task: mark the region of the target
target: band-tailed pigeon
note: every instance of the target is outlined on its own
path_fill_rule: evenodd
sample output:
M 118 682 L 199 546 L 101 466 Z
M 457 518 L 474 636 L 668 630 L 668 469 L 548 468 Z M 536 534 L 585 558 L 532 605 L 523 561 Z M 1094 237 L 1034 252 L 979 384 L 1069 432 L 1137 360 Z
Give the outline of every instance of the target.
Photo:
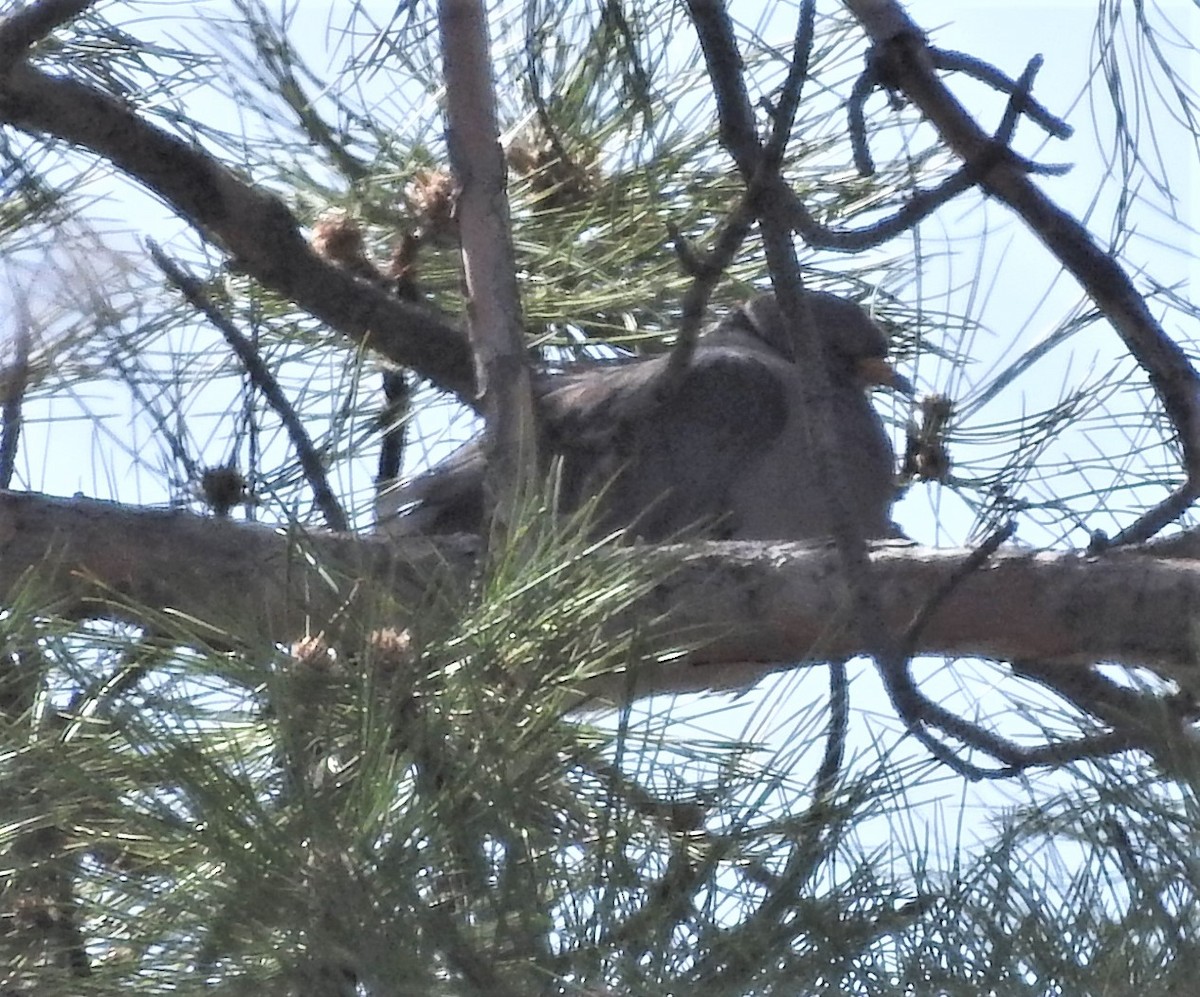
M 543 455 L 561 458 L 560 503 L 566 512 L 597 495 L 597 532 L 626 527 L 644 540 L 659 541 L 687 535 L 715 538 L 800 540 L 827 536 L 832 532 L 826 486 L 811 468 L 809 426 L 815 414 L 804 401 L 804 371 L 791 360 L 794 329 L 770 294 L 763 294 L 735 309 L 701 337 L 688 367 L 667 378 L 668 356 L 621 363 L 595 364 L 539 376 L 536 382 L 544 428 Z M 864 390 L 871 384 L 885 384 L 910 394 L 912 389 L 884 360 L 887 344 L 883 331 L 857 305 L 828 293 L 808 292 L 807 297 L 822 343 L 831 388 L 826 411 L 839 429 L 846 509 L 865 537 L 883 537 L 893 532 L 889 514 L 894 494 L 894 456 L 887 435 Z M 480 531 L 482 516 L 483 448 L 472 441 L 436 468 L 380 497 L 380 529 L 394 535 Z

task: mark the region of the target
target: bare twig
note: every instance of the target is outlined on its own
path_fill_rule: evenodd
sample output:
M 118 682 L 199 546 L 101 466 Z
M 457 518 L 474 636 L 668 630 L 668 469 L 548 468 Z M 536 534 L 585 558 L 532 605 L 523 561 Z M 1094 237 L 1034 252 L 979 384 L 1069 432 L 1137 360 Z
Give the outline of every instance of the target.
M 975 184 L 978 178 L 965 167 L 934 188 L 915 191 L 894 216 L 855 230 L 836 229 L 819 224 L 794 191 L 785 188 L 773 192 L 790 214 L 789 223 L 812 247 L 841 252 L 857 252 L 880 245 L 915 225 L 943 204 Z M 788 77 L 783 85 L 773 133 L 768 143 L 770 160 L 781 155 L 798 102 L 812 44 L 814 5 L 807 4 L 801 8 Z M 872 65 L 868 65 L 857 81 L 848 103 L 849 129 L 856 162 L 864 176 L 874 172 L 866 145 L 862 103 L 878 83 Z
M 969 167 L 963 167 L 933 188 L 913 192 L 908 201 L 891 217 L 858 229 L 837 229 L 820 224 L 794 192 L 790 190 L 782 206 L 789 213 L 789 222 L 807 243 L 815 248 L 848 253 L 858 252 L 878 246 L 913 227 L 940 207 L 977 183 L 977 177 Z
M 14 287 L 15 307 L 14 311 L 17 323 L 13 339 L 14 345 L 14 358 L 4 380 L 5 393 L 0 411 L 0 489 L 7 489 L 11 486 L 19 448 L 23 399 L 27 389 L 32 339 L 32 317 L 24 290 Z
M 1011 143 L 1021 111 L 1029 97 L 1034 79 L 1045 61 L 1039 54 L 1030 59 L 1020 78 L 1009 89 L 1010 97 L 994 138 L 997 143 L 1007 146 Z
M 891 700 L 913 736 L 939 760 L 966 778 L 973 780 L 1006 778 L 1030 767 L 1060 765 L 1075 761 L 1106 757 L 1136 746 L 1125 732 L 1117 731 L 1026 747 L 986 730 L 933 702 L 916 687 L 906 667 L 902 672 L 881 669 Z M 986 768 L 974 764 L 934 737 L 930 726 L 961 742 L 969 749 L 983 752 L 1002 763 L 1000 768 Z
M 830 714 L 825 751 L 814 780 L 813 799 L 819 801 L 832 799 L 837 777 L 843 763 L 849 719 L 849 682 L 845 658 L 829 662 L 830 696 Z
M 901 672 L 893 672 L 887 680 L 892 698 L 911 733 L 937 757 L 960 774 L 970 779 L 1005 778 L 1022 769 L 1039 764 L 1060 764 L 1066 761 L 1107 755 L 1134 746 L 1134 741 L 1123 730 L 1027 748 L 1020 746 L 952 713 L 924 696 L 912 681 L 907 664 Z M 903 640 L 902 651 L 906 662 L 915 652 L 922 635 L 938 610 L 963 581 L 979 570 L 1015 532 L 1015 521 L 1010 521 L 991 535 L 936 588 L 909 624 Z M 983 751 L 1007 764 L 1002 768 L 990 769 L 977 766 L 958 755 L 939 741 L 927 730 L 927 726 L 935 727 L 973 749 Z
M 742 72 L 742 63 L 725 6 L 717 0 L 689 0 L 688 9 L 698 34 L 716 100 L 721 141 L 734 160 L 749 189 L 752 184 L 758 193 L 756 209 L 773 286 L 783 313 L 797 316 L 797 323 L 807 332 L 791 345 L 801 348 L 805 355 L 794 357 L 802 367 L 815 373 L 814 394 L 821 393 L 820 343 L 812 332 L 809 318 L 789 223 L 772 206 L 786 197 L 789 189 L 778 173 L 778 162 L 768 161 L 757 135 L 753 109 Z M 807 69 L 806 63 L 801 72 L 788 74 L 792 93 L 784 95 L 774 121 L 771 145 L 774 155 L 780 154 L 790 130 L 799 88 Z M 836 440 L 828 440 L 829 446 L 814 448 L 814 473 L 820 475 L 826 470 L 819 451 L 834 452 Z M 806 58 L 802 26 L 798 31 L 794 60 Z
M 1031 58 L 1021 76 L 1012 86 L 1010 97 L 993 140 L 997 155 L 1001 151 L 1015 165 L 1027 173 L 1041 175 L 1065 175 L 1072 167 L 1068 164 L 1040 164 L 1016 153 L 1009 147 L 1022 110 L 1028 101 L 1033 82 L 1044 61 L 1042 56 L 1038 55 Z M 976 167 L 981 176 L 987 171 L 977 163 Z
M 1164 696 L 1119 684 L 1093 668 L 1066 672 L 1045 661 L 1013 660 L 1012 665 L 1014 674 L 1034 681 L 1053 691 L 1083 713 L 1109 726 L 1116 733 L 1124 737 L 1130 747 L 1145 751 L 1166 771 L 1176 770 L 1180 757 L 1195 753 L 1188 746 L 1192 739 L 1187 729 L 1195 719 L 1195 705 L 1191 695 Z
M 909 624 L 902 641 L 902 646 L 905 656 L 910 656 L 914 653 L 923 632 L 936 612 L 955 589 L 968 577 L 974 573 L 994 555 L 1001 545 L 1009 540 L 1016 533 L 1016 520 L 1011 520 L 992 533 L 984 542 L 974 549 L 971 556 L 933 592 Z
M 910 229 L 943 205 L 978 182 L 982 162 L 974 165 L 968 164 L 933 188 L 914 191 L 907 202 L 891 217 L 858 229 L 843 229 L 826 226 L 818 222 L 795 193 L 789 189 L 774 192 L 789 213 L 791 225 L 812 247 L 839 252 L 856 252 L 875 247 Z M 768 145 L 773 149 L 780 149 L 799 97 L 800 66 L 805 65 L 812 35 L 811 15 L 802 8 L 794 50 L 796 54 L 783 89 L 775 128 Z M 867 68 L 856 83 L 848 104 L 851 138 L 860 171 L 868 175 L 874 170 L 866 146 L 865 125 L 860 104 L 878 83 L 871 63 Z M 1045 167 L 1026 162 L 1025 167 L 1032 171 L 1057 171 L 1058 167 Z
M 853 85 L 847 101 L 847 129 L 850 140 L 855 167 L 861 177 L 872 177 L 875 173 L 874 161 L 871 155 L 867 136 L 864 104 L 880 83 L 876 65 L 869 57 L 867 63 Z
M 756 195 L 752 185 L 726 220 L 717 234 L 712 250 L 702 256 L 695 253 L 675 226 L 669 227 L 677 255 L 684 269 L 693 279 L 682 299 L 680 324 L 676 340 L 658 389 L 665 395 L 674 389 L 693 357 L 710 295 L 746 238 L 755 219 L 753 206 Z
M 1127 728 L 1026 747 L 983 728 L 934 702 L 917 688 L 906 668 L 904 672 L 884 673 L 889 693 L 908 729 L 933 755 L 970 780 L 1001 779 L 1037 765 L 1060 765 L 1088 758 L 1102 758 L 1140 746 Z M 983 768 L 960 756 L 929 732 L 931 726 L 975 751 L 982 751 L 1001 762 L 1003 768 Z
M 1069 139 L 1074 133 L 1073 127 L 1053 114 L 1030 95 L 1031 76 L 1027 81 L 1024 75 L 1016 81 L 1011 80 L 995 67 L 977 58 L 964 53 L 929 46 L 929 52 L 936 67 L 941 70 L 962 72 L 975 78 L 999 91 L 1008 93 L 1016 100 L 1009 103 L 1014 106 L 1014 113 L 1018 115 L 1023 113 L 1052 136 L 1061 140 Z M 1034 74 L 1040 67 L 1044 58 L 1040 54 L 1033 56 L 1024 73 L 1028 75 L 1032 66 Z
M 763 150 L 763 154 L 767 163 L 776 167 L 782 160 L 799 105 L 803 86 L 807 78 L 814 36 L 815 10 L 815 0 L 803 0 L 799 8 L 796 33 L 793 42 L 793 51 L 788 73 L 782 85 L 779 98 L 773 112 L 774 123 L 771 134 Z
M 420 302 L 421 296 L 416 277 L 417 261 L 426 239 L 418 232 L 406 232 L 393 250 L 386 269 L 382 269 L 370 258 L 361 224 L 343 211 L 324 213 L 313 226 L 310 242 L 319 256 L 375 286 L 387 289 L 405 301 Z M 382 436 L 376 481 L 376 496 L 397 482 L 402 469 L 413 390 L 407 371 L 400 369 L 386 369 L 382 381 L 385 404 L 378 418 Z
M 1057 175 L 1069 171 L 1069 166 L 1034 163 L 1008 149 L 1015 120 L 1009 118 L 1009 112 L 1020 107 L 1019 93 L 1008 105 L 1009 109 L 994 137 L 992 146 L 973 161 L 967 163 L 935 187 L 914 192 L 909 199 L 893 216 L 859 229 L 839 229 L 820 225 L 792 190 L 788 192 L 787 203 L 795 230 L 812 246 L 839 252 L 856 252 L 875 247 L 910 229 L 959 194 L 977 185 L 995 163 L 1003 157 L 1026 172 Z M 872 175 L 875 169 L 866 144 L 865 121 L 857 104 L 860 87 L 870 88 L 876 85 L 872 69 L 869 65 L 857 82 L 848 105 L 849 129 L 856 166 L 863 175 Z M 1031 60 L 1032 72 L 1041 63 Z
M 1182 453 L 1186 480 L 1156 506 L 1141 515 L 1112 541 L 1113 547 L 1143 542 L 1182 514 L 1200 494 L 1200 378 L 1182 349 L 1167 336 L 1119 263 L 1095 243 L 1083 225 L 1048 199 L 1032 182 L 1019 162 L 1004 161 L 996 163 L 980 181 L 982 188 L 1014 210 L 1060 262 L 1070 271 L 1118 332 L 1132 356 L 1145 371 L 1177 433 Z M 923 33 L 895 0 L 844 0 L 865 29 L 873 45 L 873 56 L 890 86 L 899 87 L 935 127 L 945 142 L 968 164 L 978 161 L 993 142 L 934 72 L 934 61 Z
M 222 334 L 240 360 L 252 382 L 261 392 L 281 420 L 294 446 L 303 472 L 313 492 L 314 501 L 322 513 L 328 528 L 340 532 L 349 530 L 348 520 L 329 484 L 324 464 L 302 422 L 274 376 L 254 347 L 212 303 L 200 283 L 167 257 L 153 240 L 147 240 L 149 251 L 156 264 L 173 285 L 182 293 L 192 306 L 202 313 Z
M 1034 56 L 1029 62 L 1021 78 L 1016 81 L 1011 80 L 996 68 L 980 60 L 962 53 L 927 46 L 926 50 L 934 67 L 941 70 L 963 72 L 1010 96 L 1005 118 L 996 140 L 1008 146 L 1018 117 L 1024 113 L 1057 139 L 1068 139 L 1073 133 L 1073 128 L 1050 112 L 1032 98 L 1030 91 L 1033 77 L 1043 62 L 1041 55 Z M 877 87 L 886 88 L 895 107 L 903 106 L 900 84 L 890 73 L 890 68 L 873 47 L 868 53 L 864 69 L 855 81 L 847 102 L 848 129 L 856 168 L 861 176 L 868 177 L 874 175 L 875 170 L 867 139 L 864 104 Z M 1028 172 L 1058 174 L 1069 167 L 1048 167 L 1026 162 L 1025 167 Z
M 963 169 L 970 186 L 979 181 L 1001 156 L 1027 173 L 1042 175 L 1062 175 L 1070 171 L 1070 164 L 1041 164 L 1023 157 L 1009 148 L 1021 111 L 1025 109 L 1034 77 L 1043 63 L 1042 56 L 1035 56 L 1029 62 L 1020 79 L 1016 82 L 1006 81 L 1005 90 L 1011 94 L 1000 125 L 993 138 L 994 148 L 987 154 L 967 164 Z M 847 104 L 848 125 L 855 165 L 861 176 L 873 176 L 875 171 L 874 163 L 870 153 L 862 104 L 876 86 L 880 85 L 879 65 L 874 59 L 868 59 L 868 65 L 856 81 Z
M 383 390 L 385 397 L 385 405 L 379 416 L 382 433 L 382 438 L 376 480 L 376 488 L 383 488 L 399 479 L 402 469 L 411 403 L 412 390 L 405 371 L 391 370 L 383 374 Z

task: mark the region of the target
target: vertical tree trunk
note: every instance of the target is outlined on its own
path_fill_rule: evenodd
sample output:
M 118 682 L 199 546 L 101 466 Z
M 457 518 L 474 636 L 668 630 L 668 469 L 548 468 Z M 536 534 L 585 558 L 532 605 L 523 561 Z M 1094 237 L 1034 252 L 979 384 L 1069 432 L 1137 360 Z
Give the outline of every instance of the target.
M 525 351 L 507 200 L 504 156 L 500 145 L 485 10 L 480 0 L 440 0 L 439 21 L 447 94 L 447 139 L 450 158 L 458 189 L 457 216 L 461 240 L 468 328 L 475 359 L 476 377 L 489 448 L 487 502 L 500 524 L 510 521 L 515 504 L 533 481 L 537 466 L 536 437 L 529 368 Z

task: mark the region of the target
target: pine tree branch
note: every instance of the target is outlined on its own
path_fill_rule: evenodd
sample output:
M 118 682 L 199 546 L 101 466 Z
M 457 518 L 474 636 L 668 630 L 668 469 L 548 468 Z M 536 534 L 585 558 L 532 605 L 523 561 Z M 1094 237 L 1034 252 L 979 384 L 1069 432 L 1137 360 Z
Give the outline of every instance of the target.
M 1107 317 L 1136 361 L 1145 371 L 1178 435 L 1186 480 L 1155 507 L 1144 513 L 1111 542 L 1112 547 L 1142 542 L 1176 519 L 1200 496 L 1200 377 L 1181 348 L 1168 337 L 1119 263 L 1095 243 L 1083 224 L 1053 203 L 1031 180 L 1022 164 L 1005 157 L 989 164 L 980 177 L 980 187 L 1010 207 L 1074 277 Z M 872 59 L 890 86 L 901 90 L 934 126 L 945 143 L 968 164 L 986 162 L 994 142 L 966 110 L 936 73 L 937 53 L 931 49 L 924 34 L 895 0 L 844 0 L 873 43 Z M 1029 95 L 1019 95 L 1023 109 L 1028 109 Z
M 25 290 L 14 287 L 13 292 L 17 327 L 13 335 L 14 355 L 12 364 L 8 366 L 5 372 L 8 376 L 0 384 L 0 489 L 10 489 L 16 466 L 19 447 L 22 418 L 22 406 L 28 385 L 33 322 Z
M 277 196 L 255 188 L 204 151 L 148 123 L 118 99 L 70 79 L 51 76 L 19 63 L 6 78 L 0 76 L 0 121 L 35 135 L 51 136 L 100 155 L 158 195 L 205 236 L 222 246 L 232 257 L 231 263 L 355 342 L 363 343 L 402 366 L 412 366 L 440 387 L 459 396 L 467 404 L 476 405 L 471 352 L 464 333 L 428 309 L 406 301 L 318 257 L 305 240 L 293 215 Z
M 510 522 L 536 476 L 538 465 L 530 365 L 524 342 L 506 185 L 506 167 L 500 143 L 485 8 L 481 0 L 440 0 L 438 16 L 446 86 L 447 148 L 458 189 L 456 218 L 460 237 L 468 326 L 485 424 L 488 458 L 485 493 L 501 524 Z
M 154 510 L 94 500 L 53 498 L 32 493 L 0 493 L 0 589 L 8 602 L 19 587 L 33 585 L 47 609 L 73 619 L 205 621 L 209 638 L 286 642 L 337 613 L 354 583 L 394 595 L 396 604 L 419 616 L 433 589 L 467 591 L 477 572 L 478 540 L 467 536 L 394 540 L 317 532 L 288 536 L 273 528 L 168 510 Z M 921 629 L 916 653 L 1045 662 L 1050 669 L 1079 670 L 1099 660 L 1151 668 L 1187 687 L 1200 688 L 1192 622 L 1200 612 L 1200 562 L 1127 550 L 1096 558 L 1077 554 L 999 550 L 955 587 Z M 640 665 L 633 694 L 727 688 L 782 669 L 810 665 L 864 650 L 851 628 L 835 625 L 845 614 L 847 590 L 835 581 L 838 554 L 826 545 L 697 542 L 685 545 L 628 548 L 630 560 L 660 568 L 664 579 L 635 609 L 651 653 L 683 645 L 701 647 L 685 659 Z M 879 577 L 883 622 L 898 631 L 976 555 L 972 550 L 934 550 L 891 542 L 870 547 L 871 570 Z M 625 699 L 628 675 L 587 691 Z
M 38 0 L 18 9 L 0 22 L 0 77 L 8 72 L 14 64 L 26 56 L 29 50 L 58 27 L 69 22 L 95 4 L 96 0 Z
M 232 322 L 217 309 L 203 289 L 202 284 L 169 258 L 156 243 L 148 239 L 147 244 L 153 260 L 168 279 L 185 297 L 191 305 L 203 314 L 219 330 L 239 359 L 251 380 L 281 420 L 295 449 L 299 463 L 328 528 L 335 531 L 346 531 L 349 527 L 348 519 L 329 483 L 324 464 L 303 423 L 275 377 L 257 350 Z

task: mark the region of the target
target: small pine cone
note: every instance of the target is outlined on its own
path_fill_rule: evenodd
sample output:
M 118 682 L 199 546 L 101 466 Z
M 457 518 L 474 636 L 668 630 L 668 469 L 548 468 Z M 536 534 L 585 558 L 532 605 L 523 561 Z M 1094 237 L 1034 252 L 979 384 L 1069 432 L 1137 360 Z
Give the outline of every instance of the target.
M 457 238 L 457 223 L 456 218 L 457 192 L 453 177 L 445 170 L 424 169 L 417 172 L 405 187 L 404 198 L 418 225 L 421 237 L 433 241 L 445 241 Z

